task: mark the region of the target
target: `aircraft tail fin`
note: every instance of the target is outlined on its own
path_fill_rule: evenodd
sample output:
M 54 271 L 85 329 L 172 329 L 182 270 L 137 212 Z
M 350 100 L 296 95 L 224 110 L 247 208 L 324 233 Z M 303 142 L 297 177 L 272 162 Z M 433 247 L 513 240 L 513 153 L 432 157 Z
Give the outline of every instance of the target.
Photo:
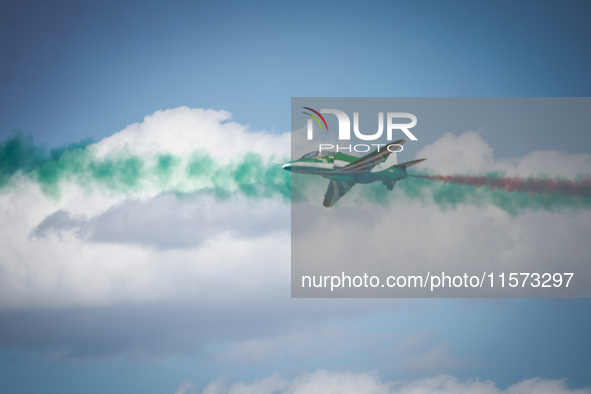
M 363 172 L 371 169 L 372 172 L 380 171 L 386 168 L 385 163 L 388 160 L 396 160 L 396 155 L 388 148 L 391 146 L 400 146 L 406 142 L 407 140 L 401 139 L 377 149 L 373 152 L 347 165 L 341 169 L 341 171 L 352 172 Z M 395 156 L 391 159 L 390 159 L 393 155 Z
M 397 152 L 391 152 L 381 166 L 388 168 L 394 165 L 397 165 L 398 163 L 397 156 Z
M 371 172 L 378 172 L 383 171 L 393 166 L 397 165 L 398 162 L 397 157 L 397 152 L 395 151 L 390 153 L 390 152 L 386 153 L 387 155 L 386 159 L 382 162 L 377 164 L 374 168 L 371 169 Z

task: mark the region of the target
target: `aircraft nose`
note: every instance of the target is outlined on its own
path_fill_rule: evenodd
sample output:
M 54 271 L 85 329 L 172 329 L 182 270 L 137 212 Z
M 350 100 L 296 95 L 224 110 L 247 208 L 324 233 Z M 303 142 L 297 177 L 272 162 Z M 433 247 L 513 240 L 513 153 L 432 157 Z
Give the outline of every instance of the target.
M 284 164 L 283 163 L 282 168 L 288 171 L 291 171 L 291 166 L 292 168 L 291 162 L 289 162 Z

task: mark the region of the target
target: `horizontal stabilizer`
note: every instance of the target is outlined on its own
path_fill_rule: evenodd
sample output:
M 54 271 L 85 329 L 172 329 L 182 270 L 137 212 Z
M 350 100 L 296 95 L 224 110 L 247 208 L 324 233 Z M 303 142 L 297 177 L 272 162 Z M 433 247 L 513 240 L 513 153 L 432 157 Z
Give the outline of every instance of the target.
M 399 167 L 404 167 L 406 168 L 412 166 L 421 162 L 427 159 L 419 159 L 417 160 L 411 161 L 403 163 L 396 165 Z

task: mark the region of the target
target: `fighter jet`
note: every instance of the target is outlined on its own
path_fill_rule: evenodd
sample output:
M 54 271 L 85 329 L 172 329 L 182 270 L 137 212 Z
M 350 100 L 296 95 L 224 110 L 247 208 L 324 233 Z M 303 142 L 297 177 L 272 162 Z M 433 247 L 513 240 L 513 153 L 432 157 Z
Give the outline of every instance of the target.
M 407 140 L 398 140 L 379 148 L 363 157 L 357 157 L 338 152 L 327 151 L 323 152 L 311 152 L 294 161 L 283 164 L 282 168 L 291 172 L 315 175 L 319 175 L 330 180 L 323 204 L 326 207 L 331 207 L 352 188 L 355 184 L 360 183 L 364 184 L 379 181 L 383 183 L 389 191 L 393 189 L 397 181 L 407 178 L 407 168 L 425 160 L 420 159 L 400 164 L 397 164 L 396 153 L 390 150 L 397 150 Z

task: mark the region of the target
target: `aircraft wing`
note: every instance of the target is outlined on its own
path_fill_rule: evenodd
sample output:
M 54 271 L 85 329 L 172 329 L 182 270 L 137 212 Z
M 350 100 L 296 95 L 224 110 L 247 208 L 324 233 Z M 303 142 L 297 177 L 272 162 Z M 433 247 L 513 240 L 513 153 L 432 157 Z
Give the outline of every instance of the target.
M 331 207 L 343 196 L 356 184 L 353 182 L 349 182 L 339 181 L 331 179 L 327 190 L 323 204 L 326 207 Z
M 392 153 L 388 150 L 388 146 L 393 145 L 402 145 L 407 141 L 403 139 L 401 140 L 395 141 L 382 147 L 367 155 L 352 163 L 351 163 L 340 169 L 340 171 L 360 172 L 367 171 L 384 160 L 388 156 Z

